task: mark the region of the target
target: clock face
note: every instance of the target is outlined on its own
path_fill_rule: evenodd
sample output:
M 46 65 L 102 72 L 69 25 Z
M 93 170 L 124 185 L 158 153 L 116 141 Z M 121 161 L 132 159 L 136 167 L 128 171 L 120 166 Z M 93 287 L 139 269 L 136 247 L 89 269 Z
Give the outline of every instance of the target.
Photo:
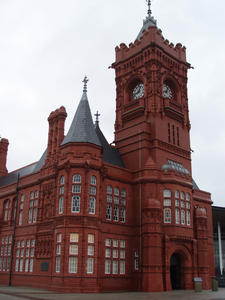
M 173 92 L 170 86 L 169 85 L 164 83 L 163 86 L 163 97 L 166 98 L 172 99 L 173 97 Z
M 139 99 L 143 97 L 144 95 L 144 85 L 143 83 L 139 83 L 134 87 L 133 92 L 133 99 Z

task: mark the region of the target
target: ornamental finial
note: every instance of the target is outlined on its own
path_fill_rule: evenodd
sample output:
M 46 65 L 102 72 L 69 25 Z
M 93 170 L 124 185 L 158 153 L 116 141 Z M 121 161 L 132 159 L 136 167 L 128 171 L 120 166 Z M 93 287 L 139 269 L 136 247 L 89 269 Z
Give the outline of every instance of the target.
M 88 79 L 86 75 L 85 74 L 84 80 L 82 82 L 84 83 L 83 92 L 85 92 L 86 94 L 87 90 L 87 84 L 89 80 Z
M 96 118 L 95 124 L 97 124 L 95 125 L 99 124 L 99 117 L 100 115 L 98 111 L 97 111 L 95 115 L 94 115 Z
M 148 5 L 148 16 L 151 16 L 152 13 L 151 8 L 151 0 L 146 0 L 146 1 Z

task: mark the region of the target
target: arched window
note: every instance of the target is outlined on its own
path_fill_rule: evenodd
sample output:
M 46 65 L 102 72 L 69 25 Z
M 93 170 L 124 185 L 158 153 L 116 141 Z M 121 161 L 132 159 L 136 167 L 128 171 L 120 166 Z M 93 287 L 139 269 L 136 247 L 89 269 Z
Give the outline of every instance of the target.
M 164 208 L 164 223 L 171 223 L 171 209 L 169 208 Z
M 186 193 L 186 200 L 189 201 L 190 201 L 190 194 L 188 193 Z
M 72 197 L 72 203 L 71 210 L 72 212 L 76 212 L 76 213 L 80 212 L 80 197 L 76 195 Z
M 89 202 L 89 214 L 95 214 L 95 202 L 96 202 L 94 197 L 90 197 Z
M 113 186 L 109 185 L 107 187 L 107 194 L 112 194 L 112 187 Z
M 119 196 L 119 189 L 120 188 L 116 187 L 114 189 L 114 195 Z
M 167 190 L 164 190 L 163 194 L 164 198 L 171 198 L 171 191 L 166 189 Z
M 81 183 L 81 175 L 79 174 L 75 174 L 73 177 L 73 183 Z
M 63 174 L 60 178 L 60 185 L 64 185 L 65 181 L 65 178 Z
M 90 184 L 92 185 L 96 185 L 96 177 L 95 176 L 91 176 L 90 179 Z

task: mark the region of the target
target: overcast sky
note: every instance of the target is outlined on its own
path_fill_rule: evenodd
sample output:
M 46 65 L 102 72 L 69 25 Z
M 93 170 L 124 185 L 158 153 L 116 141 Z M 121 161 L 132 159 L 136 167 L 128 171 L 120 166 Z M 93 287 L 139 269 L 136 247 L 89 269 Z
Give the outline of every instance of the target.
M 113 141 L 115 110 L 115 90 L 114 71 L 108 68 L 114 61 L 115 55 L 114 48 L 122 42 L 128 44 L 136 39 L 147 13 L 145 0 L 6 0 L 0 0 L 0 136 L 10 140 L 7 168 L 11 171 L 39 160 L 47 145 L 48 127 L 47 119 L 51 111 L 63 105 L 67 109 L 66 133 L 70 125 L 82 94 L 82 81 L 85 74 L 89 76 L 88 93 L 89 101 L 93 115 L 98 109 L 101 113 L 100 125 L 109 142 Z M 224 96 L 225 82 L 225 0 L 153 0 L 152 11 L 165 38 L 174 43 L 180 42 L 187 47 L 187 60 L 195 68 L 189 71 L 189 104 L 191 124 L 191 146 L 193 150 L 193 177 L 201 189 L 211 192 L 214 205 L 225 206 L 224 196 L 225 192 L 225 127 L 224 123 L 225 100 Z

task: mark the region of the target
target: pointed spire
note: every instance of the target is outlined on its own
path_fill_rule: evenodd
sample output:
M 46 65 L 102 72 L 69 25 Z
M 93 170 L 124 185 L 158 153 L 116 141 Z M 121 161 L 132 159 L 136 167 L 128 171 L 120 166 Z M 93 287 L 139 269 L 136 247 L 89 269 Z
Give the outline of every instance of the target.
M 148 14 L 145 20 L 143 20 L 143 25 L 141 30 L 138 35 L 136 39 L 139 40 L 140 40 L 143 35 L 143 30 L 148 31 L 148 28 L 151 27 L 157 27 L 157 22 L 152 15 L 151 7 L 152 1 L 150 0 L 146 0 L 148 7 Z
M 86 75 L 83 81 L 84 85 L 83 90 L 83 94 L 79 104 L 73 120 L 67 135 L 64 139 L 61 145 L 64 145 L 70 143 L 91 143 L 96 145 L 101 146 L 101 144 L 96 134 L 94 126 L 91 112 L 88 100 L 87 93 L 87 84 L 88 80 Z

